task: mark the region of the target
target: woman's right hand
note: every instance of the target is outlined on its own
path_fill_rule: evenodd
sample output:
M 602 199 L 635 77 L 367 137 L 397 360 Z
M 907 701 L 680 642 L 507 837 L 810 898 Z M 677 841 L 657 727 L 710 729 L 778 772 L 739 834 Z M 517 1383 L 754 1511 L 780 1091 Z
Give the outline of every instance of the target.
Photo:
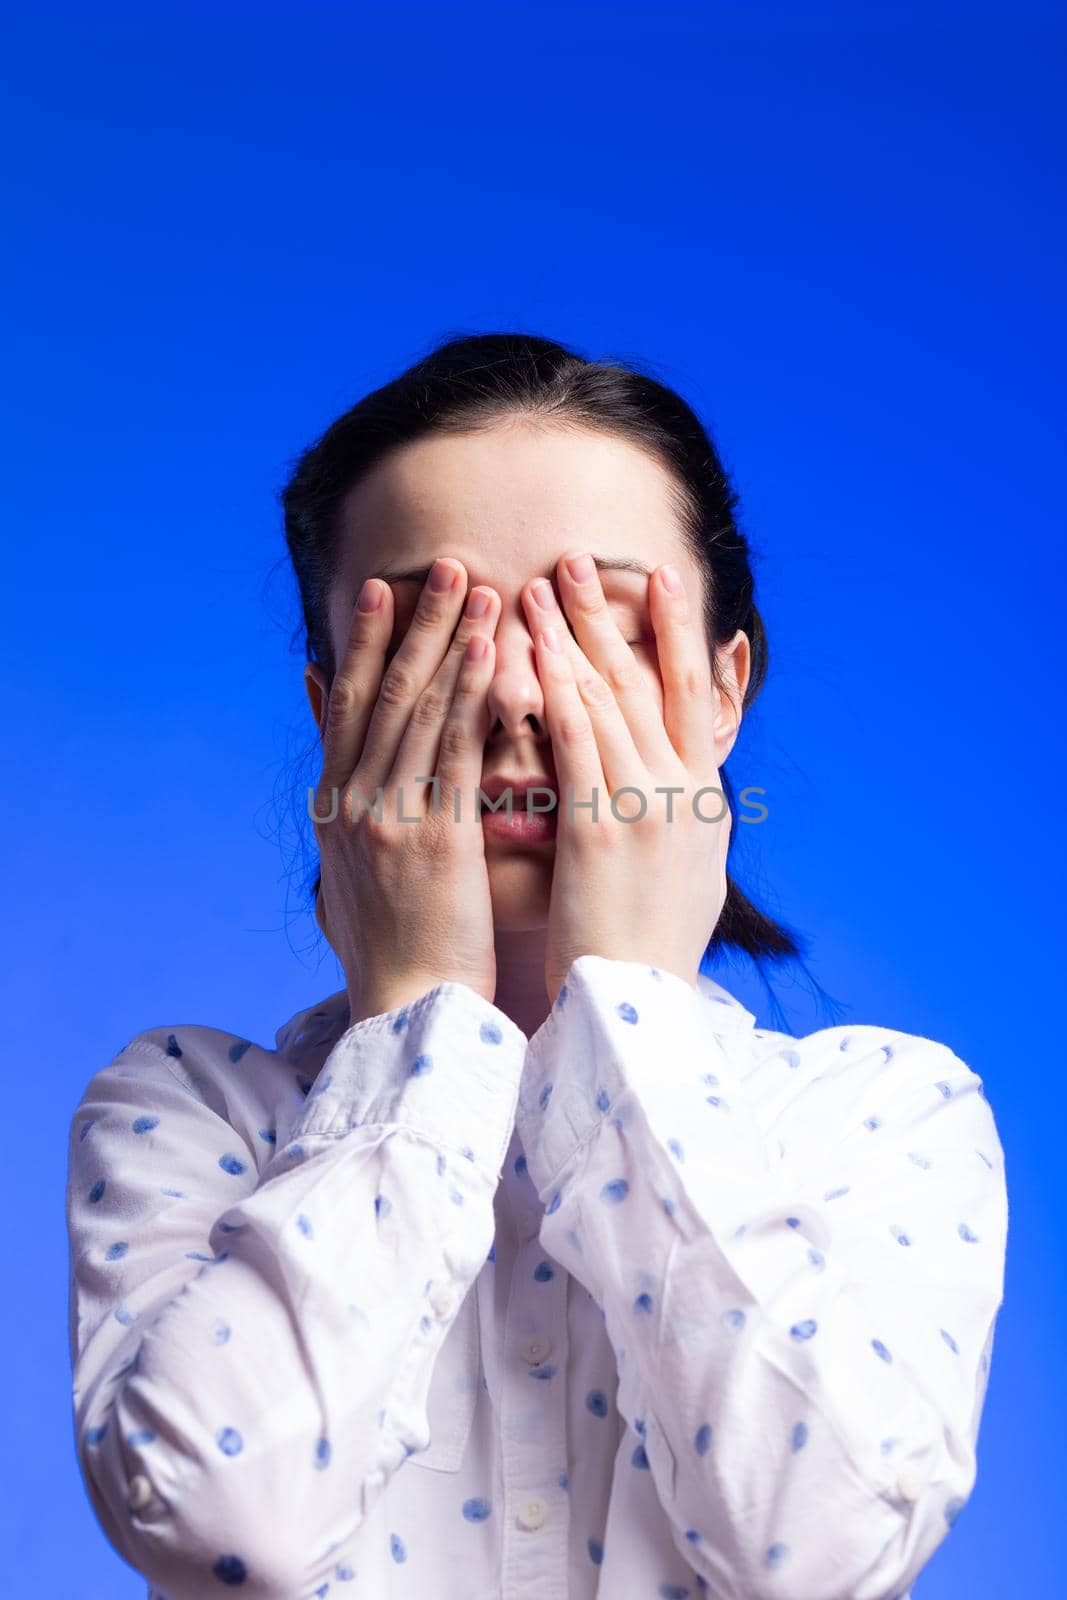
M 393 590 L 379 579 L 363 585 L 381 596 L 378 610 L 354 610 L 345 656 L 330 688 L 323 737 L 323 769 L 315 799 L 315 832 L 320 851 L 322 922 L 345 971 L 352 1023 L 408 1003 L 443 981 L 463 982 L 492 1002 L 497 984 L 493 918 L 481 820 L 475 803 L 489 722 L 487 691 L 492 678 L 499 596 L 481 585 L 466 600 L 467 572 L 457 559 L 440 558 L 422 590 L 408 631 L 389 665 L 383 667 L 393 628 Z M 470 601 L 480 594 L 489 600 L 488 610 L 476 620 L 469 615 Z M 430 586 L 437 571 L 452 574 L 452 587 L 439 592 Z M 486 641 L 480 659 L 470 659 L 466 648 L 472 637 Z M 381 785 L 381 821 L 374 815 Z

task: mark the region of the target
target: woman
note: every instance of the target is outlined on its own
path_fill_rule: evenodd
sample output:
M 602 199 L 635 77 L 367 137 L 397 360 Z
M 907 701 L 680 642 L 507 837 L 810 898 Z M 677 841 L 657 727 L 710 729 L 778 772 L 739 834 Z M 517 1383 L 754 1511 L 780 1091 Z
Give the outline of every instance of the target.
M 703 966 L 726 947 L 762 960 L 798 954 L 796 938 L 752 905 L 726 872 L 732 794 L 723 769 L 766 669 L 766 647 L 733 493 L 707 435 L 685 402 L 646 375 L 584 360 L 549 340 L 507 335 L 455 339 L 340 418 L 300 460 L 282 498 L 307 635 L 306 687 L 324 753 L 314 801 L 318 918 L 344 970 L 345 987 L 277 1030 L 274 1050 L 202 1025 L 146 1029 L 94 1076 L 72 1120 L 68 1193 L 76 1437 L 85 1484 L 108 1540 L 168 1600 L 198 1600 L 229 1587 L 280 1600 L 353 1592 L 383 1597 L 683 1597 L 884 1600 L 905 1594 L 969 1497 L 1002 1282 L 1007 1220 L 1003 1151 L 979 1077 L 944 1044 L 881 1026 L 828 1026 L 801 1038 L 765 1028 Z

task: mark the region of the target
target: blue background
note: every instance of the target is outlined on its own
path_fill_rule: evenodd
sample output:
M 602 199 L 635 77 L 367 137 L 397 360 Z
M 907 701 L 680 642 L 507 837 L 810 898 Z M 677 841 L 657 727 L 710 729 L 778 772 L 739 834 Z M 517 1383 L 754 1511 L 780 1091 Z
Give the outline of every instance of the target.
M 311 736 L 276 494 L 293 456 L 342 409 L 453 332 L 522 329 L 560 338 L 591 356 L 637 356 L 685 394 L 712 428 L 739 485 L 773 657 L 769 681 L 731 762 L 732 781 L 766 786 L 769 822 L 744 828 L 738 876 L 811 939 L 811 969 L 850 1017 L 947 1041 L 983 1079 L 1006 1151 L 1011 1214 L 1007 1280 L 971 1501 L 916 1586 L 917 1598 L 1062 1594 L 1065 1302 L 1062 995 L 1062 479 L 1057 469 L 1064 336 L 1063 15 L 1038 4 L 586 5 L 404 7 L 391 19 L 325 6 L 5 7 L 3 296 L 10 375 L 3 392 L 8 885 L 5 936 L 8 1236 L 4 1479 L 0 1531 L 11 1593 L 143 1598 L 145 1583 L 114 1554 L 94 1521 L 76 1466 L 70 1420 L 63 1201 L 68 1122 L 91 1074 L 141 1028 L 201 1021 L 258 1039 L 344 981 L 301 898 L 301 758 Z M 825 1024 L 803 981 L 778 983 L 796 1033 Z M 766 1022 L 767 1001 L 749 972 L 717 974 Z

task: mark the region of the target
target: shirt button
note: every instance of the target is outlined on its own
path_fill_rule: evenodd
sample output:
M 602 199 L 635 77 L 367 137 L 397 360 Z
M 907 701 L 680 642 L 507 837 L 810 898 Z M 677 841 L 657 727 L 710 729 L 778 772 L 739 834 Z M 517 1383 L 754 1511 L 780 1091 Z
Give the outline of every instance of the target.
M 900 1498 L 909 1502 L 918 1501 L 921 1489 L 921 1481 L 916 1468 L 905 1466 L 898 1475 L 897 1482 L 897 1488 Z
M 131 1511 L 139 1511 L 145 1507 L 152 1497 L 152 1488 L 149 1480 L 144 1475 L 138 1474 L 131 1479 L 128 1494 L 128 1506 Z
M 528 1341 L 522 1348 L 522 1357 L 531 1365 L 538 1365 L 546 1360 L 552 1349 L 552 1340 L 546 1336 L 538 1336 Z
M 457 1298 L 455 1290 L 449 1286 L 443 1286 L 434 1291 L 431 1297 L 431 1304 L 435 1313 L 439 1319 L 446 1320 L 455 1308 Z
M 548 1509 L 546 1502 L 539 1498 L 535 1497 L 527 1500 L 520 1509 L 517 1516 L 518 1526 L 528 1530 L 535 1530 L 540 1528 L 544 1523 L 547 1517 Z

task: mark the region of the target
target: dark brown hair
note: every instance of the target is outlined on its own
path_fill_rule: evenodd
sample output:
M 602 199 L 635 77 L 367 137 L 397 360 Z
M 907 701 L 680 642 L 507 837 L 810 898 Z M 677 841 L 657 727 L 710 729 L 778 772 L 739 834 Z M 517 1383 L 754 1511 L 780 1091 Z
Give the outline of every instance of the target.
M 281 495 L 287 544 L 302 607 L 304 644 L 308 660 L 320 664 L 329 685 L 336 669 L 328 625 L 328 602 L 343 539 L 342 501 L 354 484 L 387 453 L 428 434 L 474 432 L 516 417 L 544 421 L 546 425 L 601 432 L 625 439 L 658 459 L 668 471 L 681 535 L 704 575 L 704 619 L 713 667 L 718 668 L 714 649 L 743 629 L 751 645 L 751 670 L 742 708 L 747 713 L 765 680 L 769 648 L 755 597 L 748 541 L 737 525 L 737 497 L 708 433 L 688 404 L 668 387 L 633 366 L 589 360 L 555 341 L 525 333 L 483 333 L 449 338 L 387 384 L 361 398 L 301 454 Z M 800 956 L 802 937 L 757 907 L 728 873 L 726 902 L 702 962 L 729 948 L 750 955 L 757 964 Z M 722 786 L 735 820 L 737 814 L 731 782 L 723 769 Z M 310 895 L 313 904 L 321 881 L 317 869 Z M 738 835 L 731 828 L 730 856 Z

